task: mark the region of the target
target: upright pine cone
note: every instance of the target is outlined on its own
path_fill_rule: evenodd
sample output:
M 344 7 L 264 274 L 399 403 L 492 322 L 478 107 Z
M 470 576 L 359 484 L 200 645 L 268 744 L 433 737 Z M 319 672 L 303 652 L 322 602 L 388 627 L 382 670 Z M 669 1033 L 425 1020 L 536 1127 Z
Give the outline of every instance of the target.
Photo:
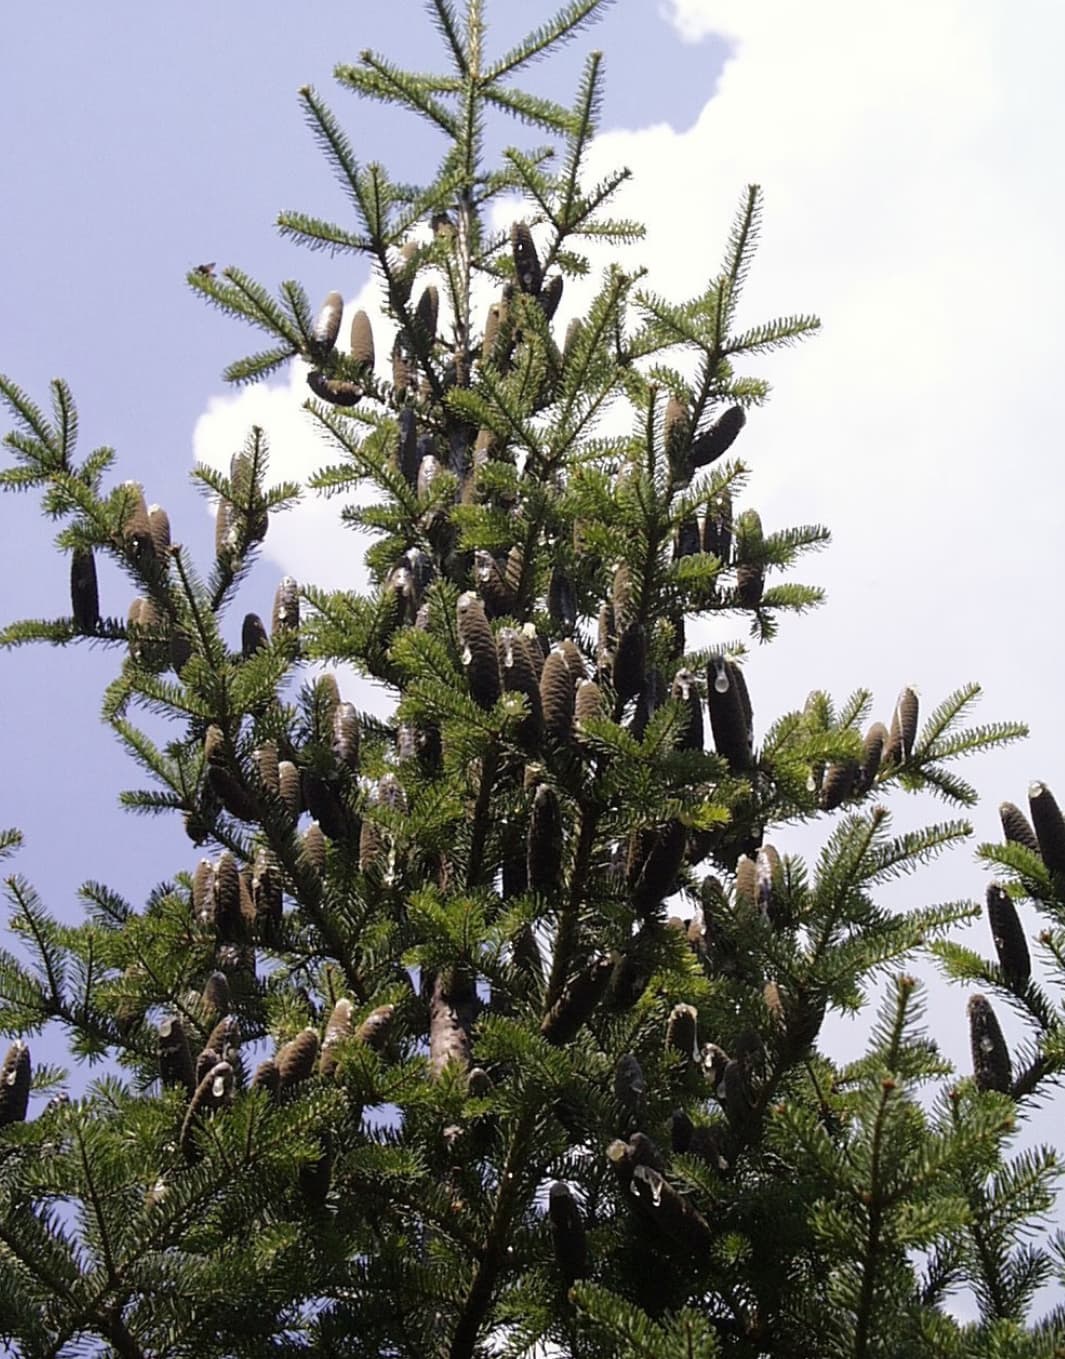
M 99 595 L 94 556 L 91 550 L 74 550 L 71 563 L 71 590 L 72 612 L 76 626 L 83 632 L 94 633 L 100 625 Z
M 460 596 L 457 606 L 457 624 L 459 636 L 463 644 L 462 662 L 466 670 L 471 696 L 480 708 L 491 709 L 498 701 L 502 692 L 495 639 L 482 602 L 474 592 L 467 592 Z
M 1065 874 L 1065 819 L 1051 791 L 1042 782 L 1033 782 L 1029 789 L 1029 806 L 1040 853 L 1049 871 L 1053 874 Z
M 31 1081 L 31 1064 L 28 1046 L 21 1040 L 17 1040 L 9 1047 L 0 1070 L 0 1127 L 26 1120 Z
M 968 1006 L 971 1045 L 975 1082 L 980 1090 L 996 1090 L 1008 1094 L 1011 1084 L 1011 1065 L 1008 1049 L 996 1016 L 989 1002 L 981 995 L 974 995 L 970 1000 Z
M 1013 900 L 999 883 L 993 882 L 988 885 L 986 896 L 987 911 L 993 939 L 1000 966 L 1009 985 L 1016 991 L 1023 991 L 1029 980 L 1031 972 L 1031 964 L 1028 946 Z
M 1039 845 L 1034 830 L 1023 812 L 1012 802 L 1002 802 L 998 808 L 1005 841 L 1019 844 L 1035 853 L 1040 854 Z
M 556 1181 L 549 1189 L 549 1212 L 555 1256 L 560 1273 L 567 1288 L 575 1281 L 586 1276 L 589 1266 L 587 1242 L 583 1221 L 578 1206 L 570 1189 L 565 1183 Z

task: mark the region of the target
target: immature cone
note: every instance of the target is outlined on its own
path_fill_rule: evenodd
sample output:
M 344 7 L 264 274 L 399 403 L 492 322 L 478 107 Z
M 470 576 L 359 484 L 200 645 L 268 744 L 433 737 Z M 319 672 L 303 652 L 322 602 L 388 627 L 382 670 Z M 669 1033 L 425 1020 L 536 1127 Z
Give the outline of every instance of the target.
M 335 1004 L 326 1025 L 319 1064 L 319 1073 L 326 1078 L 331 1078 L 335 1073 L 338 1062 L 336 1049 L 343 1040 L 349 1037 L 351 1029 L 352 1002 L 343 996 Z
M 214 923 L 219 939 L 225 943 L 238 943 L 242 941 L 244 934 L 240 895 L 240 877 L 236 859 L 230 851 L 226 850 L 220 856 L 214 870 L 213 894 L 214 898 Z
M 417 420 L 414 410 L 406 406 L 397 416 L 398 436 L 395 452 L 396 465 L 408 484 L 413 487 L 417 485 L 420 458 Z
M 279 1088 L 280 1080 L 280 1074 L 276 1062 L 271 1058 L 267 1058 L 257 1066 L 251 1084 L 251 1089 L 264 1089 L 272 1096 L 276 1094 Z
M 969 1001 L 968 1012 L 975 1083 L 982 1090 L 995 1090 L 1008 1094 L 1011 1084 L 1011 1064 L 1008 1050 L 996 1016 L 989 1002 L 981 995 L 974 995 Z
M 647 655 L 647 642 L 646 631 L 640 622 L 631 622 L 622 629 L 613 663 L 613 684 L 618 702 L 622 705 L 638 694 L 644 686 Z
M 250 613 L 245 616 L 242 626 L 242 655 L 245 660 L 249 659 L 259 651 L 268 646 L 269 641 L 265 627 L 258 615 Z
M 349 702 L 342 702 L 333 714 L 332 729 L 332 751 L 338 762 L 353 772 L 357 772 L 359 767 L 360 739 L 360 728 L 355 706 Z
M 184 628 L 175 627 L 171 633 L 169 640 L 169 657 L 171 666 L 175 674 L 180 676 L 185 666 L 195 653 L 190 635 Z
M 188 1107 L 179 1138 L 179 1145 L 187 1160 L 194 1161 L 200 1154 L 194 1139 L 196 1131 L 206 1117 L 224 1108 L 231 1102 L 233 1090 L 233 1070 L 228 1062 L 219 1061 L 209 1069 L 199 1082 Z
M 292 762 L 285 760 L 278 763 L 278 790 L 282 802 L 293 819 L 297 819 L 303 808 L 301 777 L 298 767 Z
M 571 731 L 574 708 L 574 682 L 565 657 L 560 650 L 552 650 L 545 659 L 539 685 L 545 730 L 558 740 L 567 740 Z
M 741 1129 L 749 1123 L 753 1112 L 744 1066 L 739 1060 L 733 1059 L 726 1064 L 721 1080 L 721 1096 L 728 1122 L 735 1128 Z
M 681 669 L 675 675 L 669 698 L 682 706 L 683 716 L 677 734 L 676 744 L 678 749 L 687 750 L 702 750 L 704 745 L 704 727 L 701 695 L 699 691 L 697 679 L 693 672 L 687 669 Z
M 688 455 L 691 443 L 691 426 L 688 408 L 675 394 L 671 393 L 667 401 L 663 418 L 663 432 L 664 444 L 668 462 L 675 481 L 685 482 L 691 479 L 688 467 Z
M 307 384 L 319 399 L 339 407 L 351 407 L 356 405 L 365 393 L 359 384 L 339 378 L 329 378 L 317 370 L 311 370 L 307 375 Z
M 634 1053 L 624 1053 L 615 1067 L 614 1080 L 614 1095 L 618 1103 L 629 1108 L 636 1108 L 647 1092 L 647 1083 L 641 1066 Z
M 429 1005 L 429 1060 L 431 1076 L 437 1080 L 449 1065 L 455 1065 L 465 1070 L 469 1065 L 471 1034 L 478 1006 L 476 988 L 473 980 L 464 969 L 456 968 L 437 973 L 432 978 Z
M 643 1209 L 656 1223 L 662 1231 L 684 1249 L 697 1257 L 705 1257 L 713 1242 L 713 1236 L 706 1220 L 692 1205 L 689 1199 L 678 1193 L 660 1173 L 646 1165 L 637 1165 L 633 1171 L 631 1191 Z
M 177 1086 L 185 1089 L 190 1098 L 195 1091 L 193 1060 L 186 1033 L 180 1019 L 176 1016 L 167 1016 L 158 1024 L 158 1056 L 161 1082 L 165 1086 Z
M 327 853 L 327 843 L 320 824 L 312 820 L 302 835 L 301 854 L 304 860 L 318 877 L 322 876 L 325 870 Z
M 221 1059 L 221 1055 L 210 1048 L 206 1048 L 197 1055 L 194 1068 L 194 1083 L 196 1087 Z
M 560 1046 L 570 1042 L 591 1014 L 606 989 L 617 961 L 616 957 L 596 956 L 567 984 L 559 998 L 541 1023 L 541 1035 L 550 1043 Z
M 735 895 L 737 904 L 743 903 L 748 909 L 757 910 L 759 906 L 759 892 L 758 873 L 756 860 L 746 855 L 740 855 L 735 866 Z
M 374 341 L 371 322 L 366 312 L 360 309 L 353 315 L 350 331 L 350 357 L 353 362 L 364 365 L 372 371 L 375 361 Z
M 1036 854 L 1040 853 L 1039 846 L 1034 830 L 1022 811 L 1015 805 L 1009 802 L 1002 802 L 999 808 L 999 813 L 1005 840 L 1022 845 Z
M 228 1015 L 221 1018 L 211 1031 L 205 1046 L 205 1050 L 216 1053 L 220 1059 L 234 1063 L 240 1046 L 241 1036 L 239 1021 L 235 1015 Z
M 730 492 L 726 489 L 719 494 L 709 508 L 703 523 L 703 551 L 718 558 L 726 566 L 730 563 L 732 543 L 732 504 Z
M 272 631 L 275 635 L 282 631 L 294 631 L 298 630 L 300 617 L 298 583 L 293 577 L 285 576 L 280 583 L 275 594 L 272 618 Z
M 521 723 L 517 732 L 518 741 L 527 749 L 534 750 L 538 746 L 543 724 L 543 716 L 539 685 L 529 646 L 523 633 L 513 628 L 503 628 L 497 638 L 498 664 L 503 690 L 521 693 L 525 698 L 529 709 L 528 715 Z
M 395 1014 L 395 1007 L 392 1003 L 377 1007 L 360 1023 L 355 1032 L 355 1041 L 379 1053 L 386 1044 Z
M 557 274 L 544 279 L 538 299 L 546 320 L 550 322 L 553 318 L 563 295 L 564 283 L 562 276 Z
M 98 587 L 94 556 L 90 549 L 76 549 L 72 555 L 70 583 L 73 619 L 79 630 L 86 633 L 95 633 L 100 623 Z
M 155 555 L 159 563 L 165 563 L 171 544 L 171 528 L 168 514 L 160 504 L 153 504 L 148 508 L 149 527 Z
M 550 893 L 558 890 L 561 883 L 563 836 L 561 809 L 557 795 L 549 785 L 541 784 L 535 791 L 527 839 L 527 871 L 529 888 L 535 892 Z
M 327 356 L 334 348 L 339 331 L 343 309 L 343 298 L 339 292 L 333 291 L 328 294 L 318 312 L 312 331 L 311 353 L 316 358 L 321 359 Z
M 584 723 L 591 719 L 606 716 L 604 698 L 600 687 L 592 680 L 583 679 L 578 682 L 574 703 L 574 728 L 579 739 Z
M 260 941 L 269 944 L 276 942 L 283 919 L 283 888 L 280 867 L 272 851 L 261 848 L 256 855 L 252 881 L 252 897 L 254 908 L 256 934 Z
M 685 557 L 699 554 L 702 550 L 702 536 L 698 518 L 694 515 L 689 515 L 681 521 L 675 528 L 673 541 L 673 560 L 677 561 Z
M 734 406 L 727 409 L 717 420 L 695 439 L 691 446 L 690 456 L 692 468 L 698 468 L 709 465 L 727 452 L 746 423 L 746 414 L 741 406 Z
M 401 397 L 414 385 L 415 371 L 415 362 L 410 338 L 406 332 L 402 330 L 396 334 L 391 354 L 392 380 L 397 396 Z
M 542 269 L 529 226 L 524 221 L 513 224 L 511 231 L 511 245 L 518 285 L 522 292 L 535 296 L 539 295 L 542 282 Z
M 1033 782 L 1029 788 L 1029 806 L 1032 823 L 1040 852 L 1048 870 L 1053 874 L 1065 874 L 1065 819 L 1051 791 L 1042 782 Z
M 277 744 L 271 740 L 252 750 L 251 761 L 258 784 L 263 790 L 277 794 L 279 787 L 279 765 Z
M 221 499 L 217 508 L 214 535 L 216 557 L 223 563 L 227 562 L 237 546 L 239 539 L 239 524 L 232 506 L 225 499 Z
M 569 576 L 556 566 L 550 578 L 547 598 L 548 610 L 554 623 L 559 631 L 568 636 L 575 629 L 578 613 L 578 607 L 573 583 Z
M 143 560 L 154 555 L 154 544 L 152 539 L 150 521 L 142 487 L 134 481 L 128 481 L 123 484 L 126 495 L 126 508 L 122 528 L 122 535 L 126 547 L 137 560 Z
M 991 882 L 988 886 L 986 896 L 987 911 L 993 939 L 1001 970 L 1011 988 L 1019 992 L 1026 988 L 1031 975 L 1031 963 L 1027 941 L 1013 900 L 999 883 Z
M 17 1040 L 9 1047 L 0 1070 L 0 1127 L 26 1120 L 31 1081 L 31 1064 L 28 1046 L 21 1040 Z
M 749 700 L 742 672 L 736 664 L 719 656 L 712 659 L 708 667 L 708 704 L 712 734 L 716 750 L 726 761 L 732 773 L 741 773 L 751 768 L 753 761 Z
M 556 1261 L 565 1286 L 569 1288 L 575 1281 L 586 1276 L 589 1268 L 587 1241 L 583 1221 L 577 1204 L 569 1188 L 565 1183 L 556 1181 L 550 1187 L 548 1208 Z
M 916 692 L 907 686 L 900 694 L 894 711 L 888 740 L 883 757 L 883 764 L 900 764 L 905 762 L 912 752 L 917 731 L 919 708 L 919 702 Z
M 229 985 L 225 974 L 219 970 L 209 975 L 201 993 L 200 1002 L 206 1015 L 215 1018 L 230 1012 L 232 1004 Z
M 311 1028 L 305 1028 L 299 1035 L 281 1047 L 276 1057 L 279 1074 L 279 1089 L 285 1090 L 309 1078 L 313 1071 L 319 1048 L 318 1034 Z
M 487 619 L 482 601 L 472 592 L 466 592 L 459 597 L 457 608 L 457 623 L 459 636 L 463 644 L 462 662 L 466 669 L 471 696 L 481 709 L 490 709 L 498 702 L 501 692 L 499 669 L 494 635 Z
M 667 1022 L 666 1041 L 667 1047 L 680 1053 L 684 1059 L 684 1064 L 698 1060 L 699 1056 L 697 1027 L 698 1023 L 698 1013 L 694 1007 L 680 1002 L 672 1008 Z
M 421 294 L 415 308 L 415 318 L 427 343 L 431 345 L 435 342 L 437 329 L 439 306 L 439 296 L 438 289 L 433 285 L 427 285 Z
M 832 763 L 825 772 L 820 791 L 820 805 L 823 810 L 833 810 L 839 807 L 855 790 L 861 771 L 856 761 L 851 759 Z
M 682 864 L 687 843 L 687 829 L 679 819 L 673 817 L 662 827 L 641 836 L 641 865 L 632 887 L 632 903 L 637 916 L 645 919 L 673 889 L 677 875 Z
M 865 737 L 861 762 L 859 767 L 855 791 L 859 795 L 868 792 L 875 782 L 879 771 L 884 750 L 888 742 L 889 734 L 883 723 L 874 722 Z
M 322 833 L 332 841 L 345 840 L 351 832 L 350 821 L 345 807 L 334 786 L 334 780 L 325 778 L 307 769 L 303 775 L 303 792 L 307 809 L 319 824 Z

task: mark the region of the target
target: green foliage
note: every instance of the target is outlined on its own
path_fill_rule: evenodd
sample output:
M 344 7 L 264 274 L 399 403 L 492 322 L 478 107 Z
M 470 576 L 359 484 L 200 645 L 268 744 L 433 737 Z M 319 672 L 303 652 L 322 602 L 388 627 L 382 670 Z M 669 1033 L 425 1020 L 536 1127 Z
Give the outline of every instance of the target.
M 286 211 L 279 229 L 310 248 L 367 255 L 384 287 L 393 380 L 338 345 L 335 297 L 317 315 L 296 281 L 272 291 L 237 269 L 189 274 L 192 288 L 269 339 L 226 371 L 235 384 L 258 380 L 295 357 L 309 364 L 307 416 L 330 450 L 305 487 L 341 498 L 340 516 L 368 534 L 366 594 L 281 581 L 270 626 L 248 615 L 238 653 L 222 629 L 274 514 L 298 501 L 303 485 L 269 485 L 266 437 L 254 428 L 225 475 L 197 466 L 193 480 L 219 506 L 215 559 L 199 570 L 133 481 L 108 488 L 109 448 L 77 461 L 75 403 L 56 381 L 49 415 L 6 378 L 0 390 L 14 423 L 0 486 L 38 492 L 72 566 L 72 616 L 8 624 L 3 644 L 103 642 L 127 648 L 102 710 L 148 784 L 121 794 L 132 812 L 180 815 L 202 855 L 135 906 L 100 882 L 83 885 L 84 923 L 62 927 L 23 877 L 5 881 L 13 949 L 0 954 L 0 1030 L 13 1037 L 0 1090 L 0 1337 L 26 1359 L 85 1351 L 131 1358 L 340 1355 L 804 1356 L 1048 1356 L 1061 1352 L 1062 1309 L 1037 1320 L 1040 1287 L 1065 1278 L 1062 1246 L 1038 1233 L 1057 1186 L 1055 1153 L 1011 1146 L 1018 1122 L 1065 1072 L 1065 831 L 1041 802 L 1037 837 L 981 849 L 1003 874 L 993 963 L 953 936 L 979 909 L 967 900 L 887 910 L 878 891 L 971 834 L 959 819 L 895 833 L 884 796 L 928 791 L 961 808 L 976 801 L 954 762 L 1025 734 L 1017 722 L 965 726 L 978 686 L 951 693 L 920 728 L 916 695 L 904 690 L 890 728 L 872 724 L 870 690 L 755 722 L 743 674 L 744 645 L 692 646 L 689 621 L 727 617 L 763 644 L 822 597 L 789 573 L 829 538 L 822 526 L 763 526 L 731 448 L 769 387 L 733 367 L 816 331 L 807 314 L 751 323 L 740 311 L 763 211 L 757 185 L 743 195 L 719 270 L 693 299 L 676 302 L 613 262 L 565 338 L 553 322 L 560 290 L 642 229 L 607 213 L 627 171 L 589 183 L 586 165 L 602 102 L 602 58 L 589 56 L 570 107 L 522 91 L 515 77 L 589 26 L 607 0 L 574 0 L 501 57 L 486 52 L 483 0 L 429 0 L 447 69 L 414 74 L 371 52 L 335 73 L 348 90 L 417 113 L 448 145 L 429 185 L 400 185 L 356 148 L 316 91 L 299 92 L 304 115 L 351 209 L 347 223 Z M 1031 1036 L 1010 1052 L 986 999 L 973 998 L 974 1075 L 955 1076 L 923 1021 L 920 987 L 901 970 L 921 950 L 1014 1009 Z M 66 1073 L 27 1063 L 21 1041 L 59 1025 L 75 1061 L 107 1065 L 79 1101 L 52 1099 Z M 825 1015 L 855 1013 L 887 987 L 863 1057 L 834 1061 Z M 396 700 L 387 721 L 357 711 L 319 662 L 346 662 Z M 114 559 L 139 593 L 127 621 L 100 616 L 92 553 Z M 1029 899 L 1048 917 L 1040 976 L 1022 966 L 1007 907 Z M 485 120 L 502 112 L 549 141 L 485 160 Z M 816 819 L 827 827 L 814 863 L 775 853 L 771 834 Z M 493 205 L 519 197 L 526 217 L 504 236 L 487 226 Z M 601 434 L 609 409 L 627 413 L 627 434 Z M 472 311 L 484 288 L 496 292 L 483 323 Z

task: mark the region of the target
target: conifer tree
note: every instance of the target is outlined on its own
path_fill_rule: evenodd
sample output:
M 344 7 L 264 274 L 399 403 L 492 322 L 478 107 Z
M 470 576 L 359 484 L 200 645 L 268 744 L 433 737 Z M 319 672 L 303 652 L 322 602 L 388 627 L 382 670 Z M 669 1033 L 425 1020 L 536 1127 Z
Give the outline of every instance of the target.
M 0 1077 L 0 1336 L 26 1359 L 89 1352 L 123 1356 L 712 1356 L 1045 1356 L 1063 1354 L 1065 1308 L 1034 1310 L 1038 1287 L 1063 1276 L 1063 1250 L 1034 1232 L 1053 1202 L 1055 1154 L 1011 1146 L 1023 1112 L 1050 1094 L 1065 1062 L 1065 822 L 1049 789 L 1033 784 L 1030 815 L 1003 803 L 1004 843 L 980 851 L 999 872 L 986 901 L 996 962 L 960 945 L 952 930 L 980 909 L 967 901 L 888 912 L 876 889 L 970 834 L 960 817 L 895 834 L 884 795 L 926 791 L 963 810 L 976 800 L 954 761 L 1024 734 L 1019 723 L 964 726 L 979 688 L 959 687 L 923 721 L 908 688 L 887 723 L 873 722 L 866 690 L 840 701 L 819 690 L 768 722 L 745 683 L 743 627 L 759 645 L 820 597 L 787 573 L 827 531 L 765 524 L 744 495 L 743 424 L 768 393 L 744 362 L 814 332 L 812 315 L 752 321 L 741 308 L 763 206 L 757 186 L 743 194 L 718 272 L 688 300 L 660 296 L 651 277 L 612 264 L 564 336 L 553 321 L 564 289 L 603 249 L 639 238 L 640 224 L 608 215 L 624 170 L 592 183 L 585 168 L 600 109 L 602 60 L 592 52 L 570 108 L 522 90 L 524 68 L 584 31 L 608 0 L 573 0 L 506 54 L 488 49 L 482 0 L 429 0 L 446 73 L 414 74 L 371 52 L 335 72 L 343 87 L 412 112 L 444 135 L 447 151 L 431 184 L 406 186 L 365 160 L 316 90 L 300 91 L 304 113 L 349 202 L 344 224 L 287 211 L 280 230 L 312 248 L 368 256 L 386 295 L 387 327 L 359 312 L 342 335 L 343 297 L 332 292 L 317 311 L 296 281 L 273 292 L 237 268 L 190 273 L 192 288 L 267 337 L 226 376 L 247 384 L 296 359 L 307 365 L 308 416 L 335 451 L 305 485 L 271 483 L 266 436 L 253 428 L 226 475 L 199 466 L 194 476 L 218 506 L 215 560 L 197 567 L 136 480 L 114 482 L 111 450 L 78 453 L 72 393 L 55 381 L 49 413 L 6 377 L 8 489 L 38 489 L 72 567 L 69 615 L 8 625 L 2 642 L 106 643 L 120 660 L 103 712 L 150 782 L 122 799 L 131 810 L 181 816 L 194 850 L 140 907 L 91 882 L 85 923 L 62 927 L 18 874 L 5 883 L 17 951 L 0 955 L 0 1027 L 10 1038 Z M 372 535 L 367 594 L 282 579 L 268 624 L 236 604 L 271 518 L 311 489 L 345 497 L 371 487 L 343 516 Z M 973 1072 L 953 1072 L 927 1030 L 909 959 L 927 948 L 968 985 Z M 49 1021 L 64 1027 L 74 1058 L 107 1057 L 112 1072 L 69 1100 L 61 1071 L 30 1060 L 33 1039 Z M 841 1066 L 821 1037 L 826 1013 L 876 1011 L 864 1057 Z M 396 704 L 389 720 L 370 718 L 323 661 L 388 685 Z M 486 160 L 485 122 L 509 115 L 545 143 Z M 825 831 L 816 863 L 776 852 L 773 832 L 817 819 Z M 133 603 L 102 600 L 94 564 L 105 555 L 126 572 Z M 1031 1045 L 1011 1053 L 992 1004 L 1009 1004 L 1031 1024 Z M 1044 918 L 1036 976 L 1016 904 L 1027 900 Z M 603 432 L 606 410 L 628 412 L 627 433 Z

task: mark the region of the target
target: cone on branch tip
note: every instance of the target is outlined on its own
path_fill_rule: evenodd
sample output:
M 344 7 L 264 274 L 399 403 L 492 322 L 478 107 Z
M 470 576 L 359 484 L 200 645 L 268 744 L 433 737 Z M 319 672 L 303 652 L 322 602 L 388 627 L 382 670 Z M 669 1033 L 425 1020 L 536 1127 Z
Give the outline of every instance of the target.
M 553 318 L 563 295 L 564 285 L 562 274 L 554 274 L 544 280 L 538 299 L 545 318 L 549 323 Z
M 706 1220 L 687 1198 L 678 1193 L 660 1172 L 647 1165 L 640 1164 L 634 1167 L 630 1189 L 640 1206 L 654 1221 L 661 1231 L 679 1246 L 700 1256 L 708 1253 L 713 1241 L 713 1235 Z
M 889 739 L 889 732 L 882 722 L 874 722 L 864 738 L 863 751 L 854 792 L 862 796 L 871 789 L 879 773 L 882 757 Z
M 566 740 L 571 733 L 574 711 L 575 696 L 574 681 L 565 655 L 561 650 L 553 649 L 545 659 L 539 685 L 544 725 L 547 732 L 558 740 Z
M 617 962 L 617 957 L 596 956 L 572 978 L 541 1023 L 541 1035 L 553 1045 L 562 1046 L 570 1041 L 589 1017 L 605 991 Z
M 717 655 L 708 665 L 708 706 L 712 733 L 716 750 L 726 761 L 731 772 L 742 773 L 751 768 L 753 761 L 751 734 L 750 703 L 742 671 L 734 662 Z
M 489 710 L 497 703 L 501 695 L 501 684 L 495 638 L 486 615 L 483 602 L 471 591 L 460 596 L 457 606 L 457 627 L 463 650 L 461 659 L 467 675 L 471 697 L 481 709 Z
M 350 1035 L 352 1016 L 352 1002 L 343 996 L 335 1004 L 327 1022 L 319 1062 L 319 1073 L 326 1078 L 330 1078 L 335 1074 L 338 1063 L 336 1049 L 339 1044 Z
M 265 627 L 259 616 L 253 613 L 248 613 L 244 618 L 242 626 L 242 654 L 244 659 L 248 660 L 259 651 L 267 647 L 269 642 Z
M 149 526 L 155 558 L 161 564 L 165 563 L 171 546 L 171 528 L 168 513 L 160 504 L 152 504 L 148 510 Z
M 272 632 L 276 635 L 280 632 L 293 632 L 298 630 L 300 618 L 299 593 L 298 583 L 293 577 L 285 576 L 278 585 L 275 595 L 272 617 Z
M 370 319 L 365 311 L 359 310 L 353 315 L 350 331 L 350 357 L 353 362 L 364 366 L 372 371 L 375 361 L 374 338 Z
M 557 794 L 549 785 L 541 783 L 536 789 L 530 815 L 527 842 L 527 876 L 529 888 L 538 893 L 551 893 L 557 891 L 561 883 L 563 836 L 561 808 Z
M 614 1095 L 618 1103 L 624 1107 L 633 1109 L 637 1107 L 647 1093 L 647 1085 L 643 1070 L 636 1055 L 630 1052 L 622 1055 L 615 1066 L 614 1081 Z
M 310 350 L 313 359 L 322 360 L 334 349 L 339 332 L 343 310 L 343 298 L 339 292 L 333 291 L 327 295 L 318 312 L 312 330 Z
M 1065 876 L 1065 819 L 1055 798 L 1046 785 L 1038 781 L 1031 784 L 1029 790 L 1029 806 L 1032 824 L 1040 853 L 1049 871 L 1053 874 Z
M 539 295 L 542 282 L 542 270 L 535 244 L 528 224 L 522 221 L 513 224 L 511 230 L 511 246 L 517 282 L 521 291 L 534 297 Z
M 578 1205 L 568 1185 L 557 1181 L 549 1187 L 548 1208 L 555 1256 L 559 1271 L 567 1288 L 575 1281 L 586 1276 L 589 1269 L 588 1247 L 584 1225 Z
M 209 975 L 202 991 L 200 1001 L 202 1008 L 208 1017 L 213 1016 L 212 1023 L 224 1014 L 229 1013 L 232 1007 L 231 995 L 228 980 L 224 972 L 216 971 Z
M 84 633 L 95 633 L 100 625 L 99 596 L 94 553 L 88 549 L 77 549 L 72 553 L 70 586 L 73 618 L 78 629 Z
M 746 422 L 746 414 L 742 406 L 732 406 L 725 410 L 719 418 L 704 431 L 695 438 L 690 448 L 690 460 L 694 470 L 711 464 L 726 453 L 740 433 Z
M 24 1121 L 27 1113 L 31 1082 L 31 1063 L 29 1049 L 24 1041 L 17 1039 L 8 1049 L 0 1069 L 0 1127 Z
M 179 1145 L 187 1160 L 192 1161 L 198 1159 L 200 1152 L 195 1140 L 197 1130 L 208 1116 L 222 1110 L 232 1101 L 234 1070 L 228 1062 L 219 1061 L 214 1063 L 199 1081 L 188 1107 L 179 1138 Z
M 905 687 L 899 696 L 893 715 L 887 744 L 883 754 L 883 764 L 897 765 L 905 763 L 909 758 L 913 750 L 917 732 L 919 717 L 919 700 L 916 691 L 911 687 Z
M 167 1016 L 158 1024 L 158 1050 L 160 1077 L 164 1087 L 178 1087 L 184 1089 L 188 1097 L 192 1096 L 195 1088 L 193 1060 L 187 1036 L 180 1018 L 176 1016 Z
M 1007 801 L 1000 804 L 999 812 L 1004 838 L 1008 842 L 1019 844 L 1036 854 L 1040 853 L 1039 845 L 1035 832 L 1026 816 L 1015 804 Z
M 1000 883 L 993 882 L 988 885 L 986 896 L 987 911 L 994 944 L 1002 972 L 1013 991 L 1023 991 L 1030 979 L 1031 963 L 1027 941 L 1014 902 Z
M 279 1074 L 279 1089 L 283 1090 L 288 1089 L 308 1079 L 313 1072 L 319 1049 L 318 1033 L 312 1028 L 305 1028 L 301 1033 L 281 1047 L 275 1058 Z
M 1011 1065 L 1008 1049 L 997 1018 L 989 1001 L 983 995 L 973 995 L 968 1004 L 968 1011 L 971 1046 L 975 1082 L 979 1089 L 1008 1093 L 1011 1085 Z

